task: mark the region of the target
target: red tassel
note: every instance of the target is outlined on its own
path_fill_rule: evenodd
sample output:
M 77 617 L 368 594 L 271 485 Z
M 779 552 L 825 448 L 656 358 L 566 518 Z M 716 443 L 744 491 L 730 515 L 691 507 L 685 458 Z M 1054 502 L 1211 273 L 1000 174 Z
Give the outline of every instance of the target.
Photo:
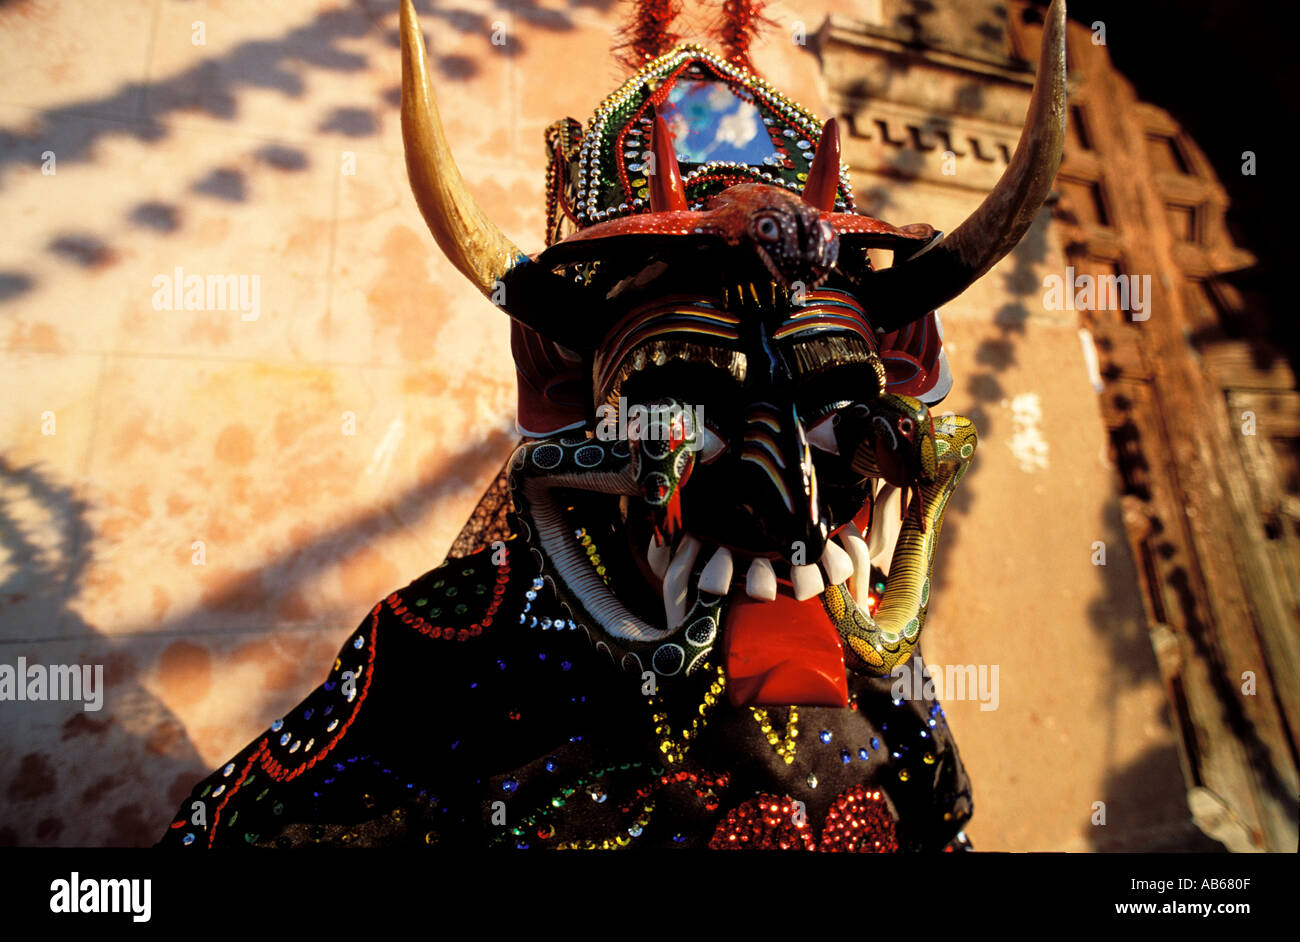
M 681 35 L 671 29 L 672 23 L 681 13 L 684 0 L 634 0 L 632 13 L 628 21 L 619 30 L 617 34 L 619 41 L 613 48 L 616 57 L 630 68 L 635 69 L 668 51 L 681 39 Z
M 750 46 L 759 33 L 765 28 L 776 26 L 775 22 L 765 16 L 763 12 L 767 0 L 722 0 L 719 21 L 714 25 L 713 30 L 728 59 L 752 72 L 756 71 L 749 57 Z

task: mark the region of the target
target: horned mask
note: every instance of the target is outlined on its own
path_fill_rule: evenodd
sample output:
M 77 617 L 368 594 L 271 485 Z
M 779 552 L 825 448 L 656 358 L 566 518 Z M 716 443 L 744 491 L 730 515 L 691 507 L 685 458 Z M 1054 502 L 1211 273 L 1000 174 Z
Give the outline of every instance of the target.
M 409 0 L 401 11 L 403 133 L 411 187 L 437 245 L 458 270 L 512 320 L 512 350 L 519 375 L 519 426 L 525 437 L 508 465 L 516 528 L 577 628 L 620 669 L 667 684 L 712 663 L 726 672 L 726 693 L 735 704 L 847 705 L 846 669 L 884 676 L 916 650 L 930 600 L 932 566 L 944 510 L 976 451 L 976 428 L 963 416 L 931 414 L 951 386 L 936 309 L 960 294 L 1019 243 L 1049 192 L 1062 152 L 1065 102 L 1064 4 L 1055 0 L 1046 18 L 1039 70 L 1020 142 L 1001 180 L 973 214 L 947 236 L 926 225 L 894 226 L 858 213 L 835 119 L 822 122 L 736 60 L 687 43 L 650 58 L 600 105 L 586 126 L 567 118 L 548 129 L 548 245 L 535 255 L 517 248 L 478 207 L 460 175 L 441 125 L 421 34 Z M 890 267 L 872 268 L 871 249 L 892 251 Z

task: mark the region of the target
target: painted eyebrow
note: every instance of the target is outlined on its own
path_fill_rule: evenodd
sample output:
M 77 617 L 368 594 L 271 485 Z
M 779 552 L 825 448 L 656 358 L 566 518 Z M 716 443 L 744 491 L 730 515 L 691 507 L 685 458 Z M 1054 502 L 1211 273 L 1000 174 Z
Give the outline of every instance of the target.
M 878 345 L 870 323 L 857 299 L 847 292 L 824 288 L 807 292 L 802 304 L 787 317 L 773 332 L 773 339 L 778 341 L 790 339 L 803 334 L 830 331 L 855 334 L 865 340 L 873 350 Z

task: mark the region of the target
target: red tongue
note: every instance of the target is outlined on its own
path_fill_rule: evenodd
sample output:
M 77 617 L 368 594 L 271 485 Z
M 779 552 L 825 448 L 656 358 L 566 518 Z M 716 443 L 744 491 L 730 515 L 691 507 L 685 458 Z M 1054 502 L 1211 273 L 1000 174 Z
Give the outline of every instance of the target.
M 801 603 L 781 590 L 772 602 L 758 601 L 743 595 L 729 602 L 724 631 L 724 654 L 729 700 L 735 706 L 785 705 L 847 707 L 848 699 L 845 663 L 840 637 L 817 596 Z

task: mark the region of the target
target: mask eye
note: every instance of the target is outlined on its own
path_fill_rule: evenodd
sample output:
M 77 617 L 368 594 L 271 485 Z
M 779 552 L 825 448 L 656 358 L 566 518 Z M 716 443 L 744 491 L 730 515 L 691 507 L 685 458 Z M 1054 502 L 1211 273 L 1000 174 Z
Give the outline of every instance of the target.
M 837 411 L 818 421 L 806 432 L 808 443 L 820 450 L 835 455 L 839 455 L 838 443 L 835 429 L 840 421 L 840 415 Z
M 899 419 L 898 425 L 899 431 L 905 435 L 910 435 L 913 430 L 913 422 L 911 418 L 904 416 Z
M 759 218 L 756 224 L 756 232 L 759 238 L 765 241 L 771 242 L 779 240 L 780 235 L 780 228 L 775 219 L 769 216 L 764 216 Z
M 726 448 L 726 443 L 706 425 L 702 429 L 699 439 L 699 448 L 696 454 L 696 460 L 705 464 L 712 463 Z

